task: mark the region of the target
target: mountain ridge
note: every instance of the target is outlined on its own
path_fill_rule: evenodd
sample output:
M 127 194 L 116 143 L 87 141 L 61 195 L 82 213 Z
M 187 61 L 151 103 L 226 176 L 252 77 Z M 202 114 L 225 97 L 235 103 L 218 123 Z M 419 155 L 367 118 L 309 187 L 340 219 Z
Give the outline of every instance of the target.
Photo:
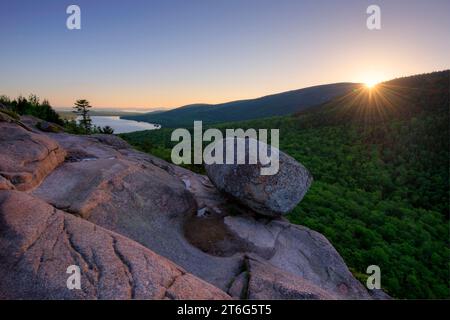
M 347 93 L 361 86 L 359 83 L 343 82 L 337 83 L 314 86 L 267 95 L 253 99 L 238 100 L 216 104 L 210 104 L 200 103 L 187 105 L 156 114 L 146 113 L 147 114 L 123 116 L 120 118 L 125 119 L 155 123 L 162 125 L 164 127 L 180 127 L 192 124 L 194 120 L 201 120 L 205 124 L 211 124 L 232 121 L 258 119 L 273 116 L 288 115 L 308 108 L 315 105 L 323 103 L 333 98 Z

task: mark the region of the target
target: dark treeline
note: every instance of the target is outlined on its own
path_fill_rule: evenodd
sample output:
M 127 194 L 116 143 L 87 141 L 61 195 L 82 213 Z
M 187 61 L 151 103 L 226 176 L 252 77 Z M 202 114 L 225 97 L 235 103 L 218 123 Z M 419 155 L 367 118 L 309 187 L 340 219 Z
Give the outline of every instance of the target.
M 59 125 L 64 125 L 64 122 L 59 115 L 51 106 L 48 100 L 44 99 L 41 103 L 39 97 L 31 93 L 28 98 L 20 96 L 15 99 L 11 99 L 5 95 L 0 96 L 0 103 L 8 107 L 10 107 L 11 111 L 16 113 L 20 115 L 31 115 L 43 120 L 55 123 Z

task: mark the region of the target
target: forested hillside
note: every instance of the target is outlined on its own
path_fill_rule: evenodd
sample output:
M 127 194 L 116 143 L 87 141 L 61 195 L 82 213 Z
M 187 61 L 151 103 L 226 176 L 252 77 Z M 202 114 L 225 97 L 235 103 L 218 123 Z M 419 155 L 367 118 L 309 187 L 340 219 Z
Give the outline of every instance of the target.
M 292 116 L 280 117 L 215 125 L 219 128 L 280 128 L 280 148 L 305 165 L 313 173 L 314 181 L 304 200 L 288 216 L 292 222 L 307 226 L 322 233 L 332 242 L 357 277 L 364 281 L 367 265 L 380 265 L 382 286 L 392 296 L 400 298 L 449 298 L 449 179 L 449 71 L 392 80 L 371 89 L 361 88 L 329 102 Z M 170 161 L 170 150 L 175 143 L 170 141 L 170 128 L 154 131 L 138 132 L 121 136 L 142 150 L 153 153 Z

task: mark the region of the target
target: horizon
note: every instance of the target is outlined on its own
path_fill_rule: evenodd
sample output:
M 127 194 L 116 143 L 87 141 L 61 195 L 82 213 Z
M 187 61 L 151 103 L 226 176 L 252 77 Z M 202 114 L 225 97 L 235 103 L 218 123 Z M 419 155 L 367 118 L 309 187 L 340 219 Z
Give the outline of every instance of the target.
M 308 88 L 313 87 L 343 83 L 349 83 L 362 86 L 367 85 L 363 82 L 356 82 L 342 81 L 342 82 L 318 84 L 294 89 L 290 89 L 282 91 L 271 93 L 266 94 L 261 96 L 253 97 L 249 97 L 236 100 L 231 100 L 221 101 L 216 103 L 200 102 L 196 102 L 183 105 L 167 107 L 138 107 L 134 106 L 128 107 L 120 107 L 98 106 L 93 106 L 96 110 L 100 109 L 103 111 L 110 111 L 136 113 L 147 113 L 157 111 L 166 111 L 173 110 L 178 108 L 185 107 L 193 105 L 208 105 L 210 106 L 239 101 L 252 100 L 263 98 L 268 96 L 275 95 Z M 393 80 L 401 78 L 411 77 L 412 76 L 437 72 L 441 72 L 446 71 L 450 69 L 443 69 L 441 70 L 435 70 L 406 75 L 402 75 L 394 77 L 395 78 L 386 79 L 376 83 L 379 84 Z M 52 106 L 55 110 L 60 111 L 71 111 L 73 108 L 73 106 Z
M 104 109 L 144 111 L 167 110 L 198 103 L 213 104 L 249 99 L 319 85 L 342 82 L 375 83 L 411 75 L 449 69 L 448 55 L 450 44 L 446 39 L 446 31 L 450 29 L 450 3 L 444 0 L 424 1 L 376 1 L 381 8 L 382 26 L 380 30 L 368 30 L 366 25 L 368 1 L 347 0 L 339 3 L 289 1 L 219 1 L 212 3 L 202 0 L 187 3 L 180 1 L 136 1 L 130 4 L 113 1 L 76 1 L 81 9 L 81 30 L 67 30 L 66 25 L 68 1 L 43 1 L 38 4 L 31 1 L 23 0 L 12 3 L 0 3 L 0 27 L 4 32 L 3 58 L 0 62 L 0 67 L 7 76 L 0 79 L 0 93 L 12 98 L 33 93 L 48 100 L 57 109 L 71 108 L 76 99 L 85 98 L 96 108 Z M 419 23 L 432 17 L 434 24 Z
M 168 107 L 139 107 L 133 106 L 128 108 L 124 107 L 120 107 L 98 106 L 91 106 L 97 109 L 114 110 L 118 111 L 135 112 L 149 112 L 162 110 L 167 111 L 178 108 L 196 105 L 215 105 L 227 103 L 238 101 L 253 100 L 270 96 L 289 92 L 314 87 L 343 83 L 349 83 L 357 85 L 365 85 L 361 82 L 337 82 L 335 83 L 330 83 L 318 84 L 310 86 L 300 88 L 292 89 L 271 93 L 266 94 L 261 96 L 253 97 L 247 97 L 242 99 L 221 101 L 216 103 L 200 102 L 196 102 L 182 105 L 178 106 Z M 55 110 L 60 110 L 64 109 L 71 110 L 73 106 L 52 106 Z M 446 71 L 444 70 L 437 70 L 440 71 Z M 406 75 L 401 77 L 407 77 Z M 411 74 L 407 76 L 412 76 Z M 389 79 L 388 81 L 393 79 Z

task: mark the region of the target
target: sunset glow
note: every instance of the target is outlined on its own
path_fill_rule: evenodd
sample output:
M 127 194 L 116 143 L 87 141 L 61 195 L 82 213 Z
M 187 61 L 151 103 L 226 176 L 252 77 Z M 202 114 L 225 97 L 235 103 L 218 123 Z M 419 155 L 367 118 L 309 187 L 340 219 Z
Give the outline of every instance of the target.
M 371 89 L 375 87 L 379 82 L 380 81 L 374 80 L 367 80 L 369 81 L 365 81 L 365 83 L 364 83 L 367 88 Z

